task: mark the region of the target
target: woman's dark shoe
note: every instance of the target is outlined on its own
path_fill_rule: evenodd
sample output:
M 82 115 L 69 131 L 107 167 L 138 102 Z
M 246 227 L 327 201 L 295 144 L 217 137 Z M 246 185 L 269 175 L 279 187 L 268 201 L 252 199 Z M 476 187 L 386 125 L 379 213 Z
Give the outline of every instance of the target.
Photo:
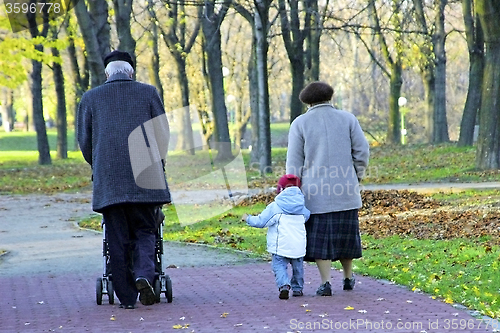
M 353 290 L 355 286 L 355 279 L 353 275 L 352 278 L 345 278 L 343 281 L 343 290 Z
M 303 296 L 303 291 L 301 290 L 293 290 L 293 294 L 291 294 L 295 297 L 298 297 Z
M 282 299 L 288 299 L 289 297 L 289 293 L 290 287 L 289 285 L 285 285 L 279 288 L 279 298 Z
M 318 288 L 316 292 L 316 295 L 321 296 L 331 296 L 332 294 L 331 286 L 329 282 L 327 281 Z

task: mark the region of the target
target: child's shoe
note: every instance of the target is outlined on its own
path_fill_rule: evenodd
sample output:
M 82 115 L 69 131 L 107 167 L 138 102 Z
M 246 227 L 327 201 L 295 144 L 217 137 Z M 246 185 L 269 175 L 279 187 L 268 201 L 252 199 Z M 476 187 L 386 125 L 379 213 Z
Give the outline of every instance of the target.
M 289 297 L 289 293 L 290 287 L 289 285 L 285 285 L 279 288 L 279 298 L 282 299 L 288 299 Z
M 355 279 L 353 275 L 349 280 L 349 278 L 345 278 L 343 281 L 343 290 L 353 290 L 355 286 Z
M 332 294 L 331 286 L 329 282 L 327 281 L 318 288 L 316 292 L 316 295 L 321 296 L 331 296 Z
M 303 291 L 301 290 L 293 290 L 292 296 L 293 295 L 294 297 L 298 297 L 303 296 Z

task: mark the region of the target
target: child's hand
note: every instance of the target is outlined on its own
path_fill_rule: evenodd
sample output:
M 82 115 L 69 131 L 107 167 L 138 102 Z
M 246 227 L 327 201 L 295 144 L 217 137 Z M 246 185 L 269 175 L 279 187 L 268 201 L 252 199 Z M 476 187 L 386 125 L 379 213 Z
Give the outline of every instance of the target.
M 246 222 L 247 218 L 249 215 L 245 213 L 242 217 L 241 220 L 241 221 Z

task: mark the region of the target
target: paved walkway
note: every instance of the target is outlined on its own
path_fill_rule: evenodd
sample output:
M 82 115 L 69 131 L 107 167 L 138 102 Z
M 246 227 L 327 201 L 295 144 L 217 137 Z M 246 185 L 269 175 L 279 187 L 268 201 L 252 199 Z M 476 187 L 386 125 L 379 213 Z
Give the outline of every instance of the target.
M 257 261 L 244 255 L 225 252 L 198 246 L 189 246 L 167 243 L 165 249 L 164 264 L 179 267 L 166 269 L 173 282 L 174 301 L 168 304 L 162 296 L 162 303 L 147 307 L 138 304 L 136 310 L 125 310 L 109 304 L 105 295 L 102 306 L 95 303 L 95 281 L 102 273 L 101 234 L 75 228 L 75 218 L 91 213 L 88 194 L 76 195 L 63 195 L 51 196 L 0 196 L 0 248 L 9 250 L 8 254 L 0 258 L 0 332 L 236 332 L 418 332 L 490 332 L 500 328 L 498 321 L 479 320 L 463 309 L 432 299 L 428 295 L 415 293 L 405 288 L 358 275 L 355 291 L 341 291 L 341 273 L 332 269 L 333 297 L 318 297 L 313 294 L 320 282 L 315 266 L 307 264 L 305 268 L 305 296 L 279 300 L 269 263 Z

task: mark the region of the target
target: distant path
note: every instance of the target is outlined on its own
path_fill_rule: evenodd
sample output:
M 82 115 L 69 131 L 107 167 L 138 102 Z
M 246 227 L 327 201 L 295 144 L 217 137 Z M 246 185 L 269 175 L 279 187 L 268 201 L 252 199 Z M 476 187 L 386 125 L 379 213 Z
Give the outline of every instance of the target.
M 8 251 L 0 257 L 0 276 L 24 276 L 32 274 L 48 274 L 52 275 L 81 272 L 86 273 L 91 272 L 99 274 L 102 270 L 102 233 L 77 228 L 76 221 L 93 213 L 91 209 L 91 193 L 64 194 L 51 195 L 0 195 L 0 249 Z M 179 267 L 202 266 L 210 265 L 215 266 L 229 264 L 255 262 L 256 260 L 238 252 L 220 250 L 202 246 L 167 242 L 165 248 L 164 265 L 175 265 Z
M 454 192 L 458 192 L 471 189 L 500 189 L 500 182 L 484 182 L 462 183 L 456 183 L 448 182 L 446 183 L 417 183 L 395 184 L 371 184 L 363 185 L 362 189 L 367 190 L 408 190 L 417 192 L 422 193 L 432 193 L 443 192 L 447 193 Z

